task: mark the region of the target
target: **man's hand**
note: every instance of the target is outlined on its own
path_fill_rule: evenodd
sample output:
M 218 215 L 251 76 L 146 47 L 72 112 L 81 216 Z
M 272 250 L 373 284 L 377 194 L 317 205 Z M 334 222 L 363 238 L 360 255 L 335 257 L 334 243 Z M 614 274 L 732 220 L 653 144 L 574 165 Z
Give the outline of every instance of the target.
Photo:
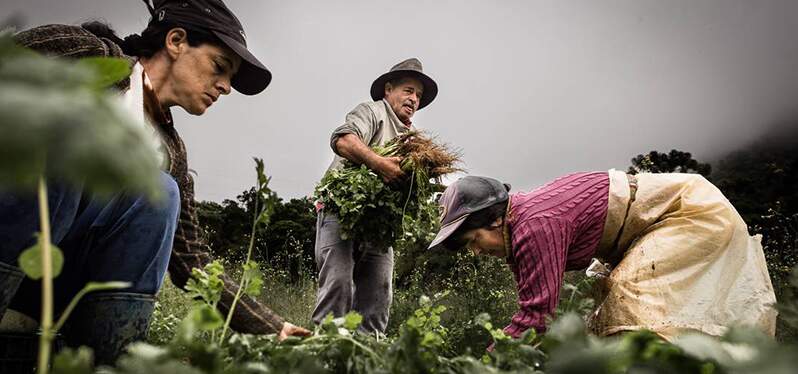
M 397 182 L 402 179 L 405 175 L 401 168 L 401 163 L 402 159 L 399 157 L 381 157 L 381 159 L 376 165 L 376 172 L 381 175 L 386 183 L 392 183 Z
M 312 335 L 310 331 L 301 327 L 292 324 L 288 322 L 284 322 L 282 329 L 278 335 L 278 341 L 284 341 L 287 337 L 292 336 L 307 336 Z
M 386 183 L 392 183 L 401 180 L 404 176 L 400 166 L 401 162 L 401 158 L 397 157 L 383 157 L 377 154 L 367 146 L 363 142 L 356 134 L 344 134 L 339 137 L 335 144 L 336 153 L 349 160 L 357 164 L 363 164 L 381 176 Z

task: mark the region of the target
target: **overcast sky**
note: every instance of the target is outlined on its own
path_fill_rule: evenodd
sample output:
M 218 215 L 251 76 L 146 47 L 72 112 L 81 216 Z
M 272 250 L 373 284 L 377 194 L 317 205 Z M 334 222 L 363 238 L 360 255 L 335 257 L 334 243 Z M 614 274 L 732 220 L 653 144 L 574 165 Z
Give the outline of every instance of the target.
M 252 98 L 235 93 L 218 101 L 204 116 L 194 117 L 175 109 L 176 124 L 189 149 L 189 166 L 196 171 L 197 199 L 220 201 L 235 196 L 254 182 L 253 156 L 263 158 L 274 188 L 282 198 L 309 195 L 332 158 L 328 137 L 353 107 L 367 99 L 371 81 L 402 59 L 417 56 L 440 87 L 438 98 L 414 117 L 414 123 L 462 149 L 470 173 L 491 176 L 512 183 L 515 189 L 529 189 L 559 175 L 575 171 L 626 168 L 634 155 L 652 150 L 668 151 L 673 148 L 692 152 L 698 160 L 709 161 L 754 139 L 775 122 L 797 118 L 798 98 L 798 0 L 604 0 L 388 1 L 228 0 L 227 4 L 243 23 L 251 49 L 272 71 L 275 79 L 265 92 Z M 149 15 L 140 0 L 3 0 L 2 15 L 21 14 L 27 27 L 47 23 L 76 23 L 102 17 L 123 35 L 144 30 Z

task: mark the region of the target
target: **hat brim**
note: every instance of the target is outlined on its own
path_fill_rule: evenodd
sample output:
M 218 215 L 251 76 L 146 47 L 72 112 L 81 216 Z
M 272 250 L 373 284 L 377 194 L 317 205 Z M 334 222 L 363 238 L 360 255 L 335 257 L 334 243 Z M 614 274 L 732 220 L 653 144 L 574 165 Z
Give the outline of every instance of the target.
M 370 91 L 372 99 L 375 101 L 381 100 L 384 96 L 385 90 L 385 84 L 392 80 L 403 77 L 412 77 L 420 80 L 424 88 L 423 94 L 419 103 L 419 110 L 430 104 L 435 98 L 438 92 L 438 88 L 436 82 L 431 78 L 425 74 L 414 70 L 396 70 L 384 74 L 377 78 L 373 83 Z
M 428 247 L 428 249 L 432 249 L 439 246 L 441 244 L 448 238 L 464 223 L 466 219 L 470 214 L 466 214 L 447 224 L 442 226 L 434 239 Z
M 243 60 L 237 72 L 232 78 L 231 85 L 235 90 L 245 95 L 254 95 L 260 93 L 270 84 L 272 77 L 271 73 L 255 56 L 250 53 L 245 45 L 226 35 L 214 30 L 213 32 L 220 40 L 237 54 Z

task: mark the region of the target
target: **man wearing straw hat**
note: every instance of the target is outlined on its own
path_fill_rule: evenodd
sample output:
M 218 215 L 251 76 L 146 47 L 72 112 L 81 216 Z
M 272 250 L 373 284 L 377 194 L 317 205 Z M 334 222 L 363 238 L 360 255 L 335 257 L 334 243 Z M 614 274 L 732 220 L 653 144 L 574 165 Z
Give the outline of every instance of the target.
M 388 323 L 389 310 L 392 299 L 393 248 L 378 248 L 368 243 L 341 239 L 339 219 L 318 206 L 315 253 L 319 276 L 319 286 L 315 308 L 312 317 L 314 322 L 319 323 L 329 314 L 339 317 L 353 310 L 363 315 L 362 331 L 384 333 Z M 381 146 L 402 133 L 414 130 L 411 120 L 414 114 L 431 103 L 437 94 L 437 83 L 423 72 L 421 62 L 413 57 L 397 64 L 374 81 L 370 91 L 373 101 L 360 104 L 347 114 L 344 123 L 333 131 L 330 144 L 335 156 L 328 170 L 341 167 L 345 159 L 355 163 L 365 165 L 382 177 L 387 182 L 394 182 L 404 177 L 398 157 L 383 157 L 376 154 L 370 147 Z

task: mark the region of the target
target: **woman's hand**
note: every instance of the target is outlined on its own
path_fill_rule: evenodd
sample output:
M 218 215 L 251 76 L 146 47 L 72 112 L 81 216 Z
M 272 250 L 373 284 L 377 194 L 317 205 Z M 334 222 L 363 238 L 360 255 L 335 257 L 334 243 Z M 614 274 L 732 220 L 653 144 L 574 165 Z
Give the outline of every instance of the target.
M 282 329 L 278 335 L 278 341 L 284 341 L 287 337 L 292 336 L 300 336 L 302 337 L 311 335 L 310 331 L 301 327 L 292 324 L 288 322 L 284 322 Z

